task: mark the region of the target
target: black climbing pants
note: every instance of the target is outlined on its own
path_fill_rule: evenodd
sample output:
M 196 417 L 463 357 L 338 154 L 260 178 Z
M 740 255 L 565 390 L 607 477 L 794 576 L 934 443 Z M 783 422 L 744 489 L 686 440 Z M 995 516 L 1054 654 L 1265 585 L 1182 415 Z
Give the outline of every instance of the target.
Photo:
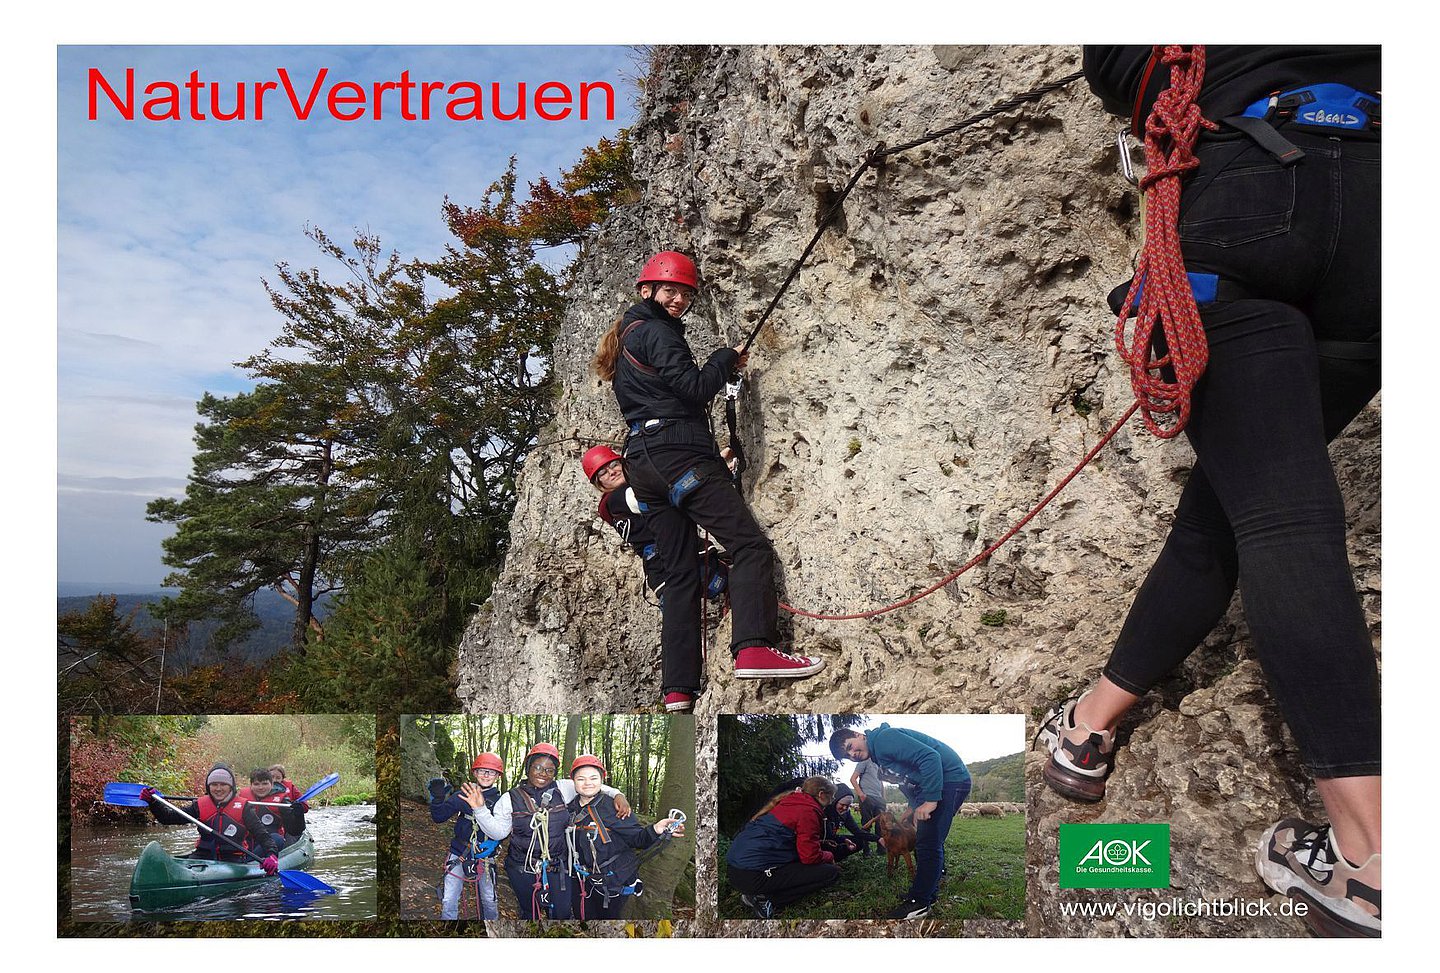
M 695 554 L 697 525 L 705 530 L 732 558 L 728 584 L 732 623 L 731 654 L 750 645 L 775 645 L 778 606 L 773 576 L 774 554 L 769 542 L 732 481 L 707 426 L 683 421 L 646 434 L 631 434 L 625 448 L 625 473 L 639 500 L 650 507 L 647 524 L 654 533 L 665 577 L 662 601 L 662 679 L 664 691 L 697 692 L 701 684 L 700 609 L 703 583 Z M 693 470 L 698 483 L 672 506 L 672 487 Z
M 727 876 L 731 886 L 746 895 L 762 895 L 768 898 L 777 909 L 831 885 L 840 877 L 839 867 L 832 863 L 804 864 L 798 861 L 764 870 L 741 869 L 727 864 Z
M 1198 456 L 1164 548 L 1135 599 L 1104 673 L 1127 692 L 1144 693 L 1183 661 L 1226 613 L 1237 583 L 1259 660 L 1311 774 L 1323 778 L 1380 774 L 1380 706 L 1376 659 L 1347 560 L 1344 507 L 1326 446 L 1378 391 L 1380 380 L 1380 144 L 1282 130 L 1307 156 L 1291 167 L 1282 167 L 1254 145 L 1223 139 L 1203 142 L 1182 200 L 1181 236 L 1187 271 L 1216 273 L 1252 297 L 1201 308 L 1211 357 L 1195 393 L 1187 435 Z
M 573 899 L 569 886 L 573 878 L 567 874 L 565 863 L 553 860 L 547 874 L 548 886 L 536 890 L 536 875 L 525 870 L 523 866 L 506 858 L 504 868 L 517 901 L 519 916 L 523 919 L 545 918 L 562 919 L 571 918 Z

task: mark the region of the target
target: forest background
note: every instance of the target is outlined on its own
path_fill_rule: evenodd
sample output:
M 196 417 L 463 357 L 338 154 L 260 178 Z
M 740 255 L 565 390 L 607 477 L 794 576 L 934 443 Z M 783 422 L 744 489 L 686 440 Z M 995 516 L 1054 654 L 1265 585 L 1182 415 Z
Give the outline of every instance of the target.
M 73 719 L 70 728 L 70 807 L 72 819 L 89 823 L 110 820 L 149 820 L 143 809 L 111 807 L 101 801 L 105 783 L 115 781 L 148 783 L 164 794 L 202 795 L 207 771 L 218 761 L 230 765 L 242 787 L 252 769 L 282 763 L 289 778 L 302 790 L 332 772 L 339 773 L 340 782 L 314 799 L 317 806 L 373 803 L 376 792 L 375 717 L 368 715 L 294 715 L 224 716 L 89 717 Z

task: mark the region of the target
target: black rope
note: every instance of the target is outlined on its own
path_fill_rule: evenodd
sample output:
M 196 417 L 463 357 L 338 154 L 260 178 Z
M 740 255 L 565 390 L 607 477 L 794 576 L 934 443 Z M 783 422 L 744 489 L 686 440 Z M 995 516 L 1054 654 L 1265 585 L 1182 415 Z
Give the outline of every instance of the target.
M 970 116 L 948 127 L 928 133 L 909 142 L 890 147 L 881 142 L 868 152 L 821 220 L 816 232 L 799 257 L 749 334 L 742 348 L 742 352 L 748 352 L 752 344 L 822 236 L 841 211 L 845 200 L 868 168 L 881 166 L 886 158 L 960 131 L 1027 103 L 1035 101 L 1052 92 L 1067 86 L 1084 76 L 1082 70 L 998 103 L 986 110 Z

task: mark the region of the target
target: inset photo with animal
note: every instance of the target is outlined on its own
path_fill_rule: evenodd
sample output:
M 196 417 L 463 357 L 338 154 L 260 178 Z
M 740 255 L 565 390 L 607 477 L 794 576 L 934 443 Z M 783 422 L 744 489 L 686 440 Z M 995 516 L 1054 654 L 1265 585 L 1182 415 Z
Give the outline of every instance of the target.
M 431 715 L 401 717 L 401 917 L 405 919 L 484 920 L 572 919 L 576 920 L 669 919 L 694 913 L 694 895 L 695 723 L 689 715 Z
M 1022 920 L 1025 904 L 1024 716 L 1018 714 L 916 715 L 727 715 L 719 717 L 718 802 L 719 913 L 721 918 L 840 919 Z
M 338 715 L 97 716 L 71 719 L 69 737 L 70 850 L 69 891 L 75 921 L 370 919 L 377 915 L 375 798 L 376 752 L 374 716 Z

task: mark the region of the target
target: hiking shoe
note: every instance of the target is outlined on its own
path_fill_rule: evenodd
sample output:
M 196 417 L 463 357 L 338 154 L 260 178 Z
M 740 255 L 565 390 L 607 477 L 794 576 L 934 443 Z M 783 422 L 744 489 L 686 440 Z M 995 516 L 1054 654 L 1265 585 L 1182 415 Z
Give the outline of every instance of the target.
M 742 902 L 754 912 L 757 918 L 764 919 L 772 919 L 775 912 L 773 902 L 763 895 L 755 894 L 756 895 L 741 894 Z
M 1381 891 L 1378 887 L 1381 871 L 1381 854 L 1373 855 L 1358 867 L 1350 864 L 1338 851 L 1328 825 L 1315 825 L 1298 818 L 1287 818 L 1270 827 L 1260 838 L 1255 855 L 1256 868 L 1263 882 L 1276 892 L 1305 901 L 1310 907 L 1304 918 L 1311 930 L 1320 936 L 1378 938 L 1380 934 Z
M 885 918 L 892 919 L 917 919 L 926 917 L 931 909 L 931 905 L 927 903 L 922 903 L 915 899 L 907 898 L 887 914 Z
M 1036 737 L 1051 753 L 1041 775 L 1051 788 L 1069 799 L 1086 803 L 1093 803 L 1103 800 L 1107 778 L 1113 769 L 1114 735 L 1108 730 L 1096 730 L 1086 724 L 1077 722 L 1073 712 L 1083 694 L 1054 705 L 1042 722 Z
M 664 705 L 667 712 L 688 712 L 693 710 L 694 698 L 692 694 L 684 692 L 669 692 L 664 697 Z
M 822 670 L 825 664 L 823 659 L 788 654 L 769 646 L 751 646 L 740 649 L 735 658 L 735 673 L 737 678 L 759 679 L 764 678 L 801 678 L 810 676 Z

